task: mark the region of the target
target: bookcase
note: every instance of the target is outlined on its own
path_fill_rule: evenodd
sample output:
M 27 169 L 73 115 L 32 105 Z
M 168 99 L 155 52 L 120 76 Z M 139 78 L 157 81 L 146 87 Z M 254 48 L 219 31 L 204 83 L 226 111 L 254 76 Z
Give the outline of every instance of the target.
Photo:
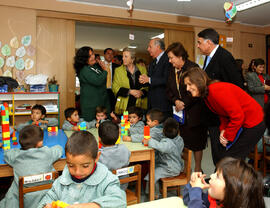
M 24 123 L 30 120 L 31 110 L 20 111 L 20 112 L 16 111 L 16 108 L 21 105 L 26 103 L 31 105 L 32 106 L 36 104 L 38 104 L 45 105 L 46 110 L 47 110 L 46 117 L 56 117 L 58 120 L 59 125 L 60 123 L 60 116 L 59 112 L 60 104 L 60 99 L 59 101 L 60 93 L 58 92 L 12 92 L 8 93 L 0 93 L 0 101 L 1 103 L 6 102 L 9 104 L 10 124 L 11 125 L 17 125 L 21 123 Z M 50 108 L 50 105 L 46 105 L 47 103 L 53 104 L 54 108 Z

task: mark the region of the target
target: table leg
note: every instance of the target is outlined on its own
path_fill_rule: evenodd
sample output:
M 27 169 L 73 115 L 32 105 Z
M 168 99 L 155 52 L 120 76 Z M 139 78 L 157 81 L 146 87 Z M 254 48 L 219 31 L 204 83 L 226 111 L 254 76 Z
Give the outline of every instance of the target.
M 150 152 L 150 158 L 149 175 L 149 199 L 150 201 L 154 200 L 155 192 L 155 152 L 156 151 L 152 150 Z

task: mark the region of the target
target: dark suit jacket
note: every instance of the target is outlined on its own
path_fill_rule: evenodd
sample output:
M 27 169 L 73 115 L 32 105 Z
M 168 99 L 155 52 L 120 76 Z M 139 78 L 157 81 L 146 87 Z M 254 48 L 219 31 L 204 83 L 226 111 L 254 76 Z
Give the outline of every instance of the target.
M 151 83 L 149 87 L 148 96 L 148 107 L 149 109 L 153 108 L 157 108 L 161 110 L 162 112 L 166 112 L 171 111 L 171 107 L 168 99 L 166 93 L 166 87 L 168 76 L 169 70 L 171 66 L 167 54 L 164 52 L 155 67 L 152 62 L 150 63 L 148 71 L 148 75 L 151 79 Z
M 115 63 L 112 63 L 112 81 L 113 79 L 114 73 L 116 68 L 120 66 L 119 65 Z
M 191 96 L 189 92 L 187 92 L 186 87 L 183 80 L 180 81 L 179 87 L 179 91 L 178 91 L 176 83 L 176 79 L 175 70 L 172 66 L 169 72 L 169 73 L 166 92 L 167 92 L 168 99 L 170 100 L 171 104 L 171 105 L 175 105 L 175 100 L 179 100 L 185 103 L 185 108 L 186 118 L 185 116 L 186 121 L 185 125 L 192 127 L 193 126 L 197 126 L 201 124 L 202 122 L 201 115 L 203 100 L 200 98 L 195 98 Z M 186 60 L 184 65 L 182 68 L 182 73 L 193 67 L 199 66 L 195 63 L 190 61 L 191 60 Z M 180 90 L 180 95 L 179 93 Z
M 234 84 L 242 88 L 243 90 L 244 86 L 243 84 L 244 80 L 242 78 L 241 73 L 236 64 L 235 60 L 230 52 L 220 46 L 219 46 L 214 55 L 205 69 L 206 72 L 208 76 L 212 79 L 216 79 L 225 82 L 229 82 Z

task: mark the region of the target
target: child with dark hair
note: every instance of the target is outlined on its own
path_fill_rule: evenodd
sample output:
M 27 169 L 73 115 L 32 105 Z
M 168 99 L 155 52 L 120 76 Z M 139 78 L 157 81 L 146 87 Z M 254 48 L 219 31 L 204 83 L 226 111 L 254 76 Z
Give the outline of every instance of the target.
M 30 125 L 34 125 L 39 126 L 44 129 L 45 128 L 46 130 L 48 126 L 57 126 L 58 124 L 58 120 L 55 118 L 46 118 L 46 109 L 43 105 L 37 104 L 31 108 L 31 120 L 28 121 L 28 122 L 21 124 L 18 125 L 17 130 L 18 131 L 19 131 L 26 126 Z
M 182 170 L 184 166 L 184 163 L 181 157 L 182 152 L 184 147 L 183 139 L 179 135 L 179 124 L 176 120 L 172 118 L 168 118 L 163 125 L 163 133 L 165 137 L 158 141 L 152 138 L 148 140 L 144 140 L 143 143 L 156 150 L 157 156 L 155 162 L 155 182 L 156 198 L 159 194 L 159 184 L 158 182 L 160 178 L 171 177 L 179 175 Z M 149 174 L 145 178 L 146 181 L 149 181 Z M 145 191 L 148 192 L 148 190 Z
M 52 208 L 52 201 L 60 200 L 74 207 L 87 207 L 96 208 L 100 207 L 109 208 L 122 208 L 126 207 L 126 199 L 125 192 L 120 189 L 120 185 L 118 177 L 110 172 L 106 166 L 98 162 L 100 156 L 100 152 L 98 152 L 98 146 L 95 137 L 90 133 L 86 131 L 77 131 L 72 134 L 68 140 L 65 147 L 67 165 L 65 167 L 61 176 L 53 183 L 53 187 L 47 193 L 41 201 L 38 208 Z
M 102 123 L 101 123 L 99 128 L 98 130 L 99 138 L 99 142 L 101 142 L 102 146 L 100 149 L 100 153 L 101 153 L 99 161 L 108 167 L 109 170 L 115 170 L 129 165 L 129 160 L 131 153 L 124 144 L 115 144 L 119 136 L 119 127 L 111 121 L 106 121 Z M 126 184 L 124 184 L 120 186 L 122 189 L 126 189 Z
M 260 173 L 254 170 L 252 166 L 248 165 L 244 160 L 227 157 L 221 160 L 218 164 L 216 173 L 213 174 L 209 177 L 211 178 L 208 185 L 204 180 L 205 176 L 200 172 L 194 172 L 191 176 L 190 183 L 185 186 L 183 197 L 184 203 L 190 208 L 224 207 L 225 208 L 265 208 L 265 205 L 263 197 L 263 181 Z M 207 193 L 203 192 L 203 189 L 208 189 Z
M 148 111 L 146 115 L 147 123 L 147 124 L 150 128 L 150 134 L 151 138 L 156 140 L 159 141 L 164 137 L 163 132 L 162 134 L 163 128 L 163 124 L 162 124 L 164 120 L 164 116 L 162 111 L 158 109 L 152 109 Z M 142 138 L 143 140 L 143 137 Z
M 143 112 L 141 108 L 134 106 L 132 106 L 127 109 L 129 114 L 128 113 L 128 117 L 130 122 L 130 127 L 128 130 L 129 135 L 127 136 L 123 136 L 123 141 L 134 142 L 141 142 L 142 140 L 142 136 L 144 132 L 144 123 L 145 122 L 141 121 L 143 117 Z
M 0 203 L 0 207 L 6 207 L 19 208 L 19 196 L 18 189 L 19 191 L 18 182 L 19 176 L 36 175 L 34 174 L 46 173 L 54 170 L 53 163 L 59 159 L 62 155 L 63 150 L 61 146 L 57 145 L 50 148 L 46 146 L 43 146 L 43 132 L 41 128 L 37 126 L 33 125 L 28 125 L 21 130 L 19 134 L 19 142 L 21 146 L 21 149 L 16 148 L 4 151 L 4 159 L 12 168 L 13 166 L 14 178 L 13 182 L 4 199 Z M 45 194 L 48 190 L 30 193 L 29 193 L 24 196 L 24 207 L 31 208 L 36 208 L 38 204 L 41 199 Z

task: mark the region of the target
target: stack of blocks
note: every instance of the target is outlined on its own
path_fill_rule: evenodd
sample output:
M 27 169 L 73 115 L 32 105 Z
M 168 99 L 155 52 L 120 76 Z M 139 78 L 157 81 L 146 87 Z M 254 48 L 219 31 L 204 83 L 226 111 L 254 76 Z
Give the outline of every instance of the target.
M 5 104 L 1 105 L 1 110 L 2 126 L 2 133 L 3 149 L 5 150 L 10 149 L 10 137 L 9 120 L 9 116 L 8 105 L 7 103 L 3 103 Z
M 149 140 L 150 138 L 150 127 L 148 126 L 144 126 L 144 140 Z M 148 144 L 144 144 L 144 146 L 148 146 Z
M 128 111 L 124 111 L 123 116 L 121 116 L 121 138 L 124 136 L 128 136 L 128 130 L 130 127 L 130 122 L 128 120 Z
M 86 122 L 81 122 L 79 126 L 80 131 L 85 131 L 86 129 Z

